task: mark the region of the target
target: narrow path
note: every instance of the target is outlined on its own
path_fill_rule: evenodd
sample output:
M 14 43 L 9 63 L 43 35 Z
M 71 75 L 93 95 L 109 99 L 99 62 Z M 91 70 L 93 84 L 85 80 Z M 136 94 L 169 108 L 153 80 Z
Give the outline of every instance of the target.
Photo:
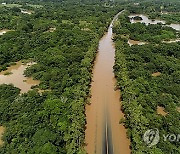
M 126 136 L 126 130 L 122 124 L 119 124 L 119 120 L 124 116 L 120 109 L 121 108 L 120 99 L 120 91 L 114 91 L 114 87 L 116 82 L 113 71 L 115 52 L 114 44 L 112 40 L 112 23 L 116 20 L 118 15 L 123 12 L 119 12 L 114 18 L 111 24 L 108 29 L 108 31 L 99 42 L 99 51 L 96 58 L 94 67 L 93 72 L 93 80 L 91 88 L 91 95 L 92 93 L 91 101 L 91 105 L 86 106 L 87 127 L 85 136 L 85 140 L 87 144 L 86 151 L 90 154 L 130 154 L 130 147 L 129 149 L 130 142 Z

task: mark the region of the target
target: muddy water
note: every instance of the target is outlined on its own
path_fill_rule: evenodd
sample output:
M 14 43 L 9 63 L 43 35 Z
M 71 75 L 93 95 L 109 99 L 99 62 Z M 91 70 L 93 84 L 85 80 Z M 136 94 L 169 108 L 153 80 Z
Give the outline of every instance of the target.
M 176 40 L 164 41 L 161 42 L 165 43 L 171 43 L 180 42 L 180 39 L 176 39 Z
M 21 14 L 22 13 L 30 15 L 34 12 L 33 11 L 27 10 L 21 10 Z
M 8 32 L 9 31 L 11 30 L 3 29 L 5 30 L 0 30 L 0 35 L 2 35 Z
M 129 39 L 128 42 L 129 46 L 136 45 L 144 45 L 148 43 L 146 42 L 138 41 Z M 171 43 L 180 42 L 180 39 L 173 39 L 175 40 L 166 41 L 162 41 L 162 43 Z
M 157 113 L 163 116 L 165 116 L 169 113 L 165 112 L 165 108 L 160 106 L 158 106 L 157 109 Z
M 145 42 L 137 41 L 129 39 L 128 42 L 128 43 L 130 46 L 135 45 L 143 45 L 147 43 Z
M 115 51 L 114 45 L 112 39 L 112 23 L 108 30 L 107 34 L 105 34 L 99 43 L 99 51 L 97 55 L 93 71 L 93 80 L 91 88 L 91 95 L 92 93 L 91 101 L 91 105 L 87 105 L 86 108 L 87 125 L 86 126 L 85 139 L 87 146 L 85 147 L 86 151 L 90 154 L 108 154 L 106 153 L 113 154 L 130 154 L 130 147 L 129 149 L 130 142 L 126 135 L 126 131 L 125 127 L 121 124 L 119 124 L 120 119 L 124 116 L 120 109 L 121 108 L 120 97 L 120 91 L 116 91 L 114 90 L 116 82 L 113 71 Z M 118 17 L 116 16 L 114 20 Z
M 24 93 L 30 90 L 32 85 L 33 86 L 38 85 L 40 82 L 38 80 L 34 80 L 31 78 L 26 77 L 23 75 L 26 68 L 29 66 L 33 65 L 35 63 L 29 63 L 25 65 L 22 64 L 22 62 L 17 62 L 16 65 L 13 65 L 11 66 L 5 71 L 0 72 L 0 84 L 4 84 L 2 83 L 8 84 L 12 84 L 16 87 L 20 88 L 21 89 L 21 93 Z M 8 75 L 5 74 L 8 73 L 10 72 L 10 74 Z
M 6 129 L 2 126 L 0 126 L 0 146 L 4 145 L 3 144 L 3 142 L 2 137 L 5 130 Z
M 177 107 L 177 111 L 180 112 L 180 107 Z
M 153 77 L 157 77 L 161 75 L 161 72 L 156 72 L 152 74 Z
M 145 25 L 151 24 L 155 24 L 159 23 L 166 24 L 166 22 L 162 20 L 159 20 L 155 19 L 157 20 L 152 20 L 147 17 L 146 15 L 140 14 L 133 14 L 129 16 L 131 24 L 132 23 L 137 23 L 138 22 L 147 24 Z M 167 25 L 165 26 L 171 27 L 176 30 L 180 31 L 180 24 L 169 24 L 171 25 Z M 142 18 L 142 20 L 135 20 L 132 18 L 136 16 L 138 16 Z
M 146 16 L 142 14 L 134 14 L 129 16 L 131 23 L 137 23 L 138 22 L 147 24 L 145 25 L 151 24 L 155 24 L 160 23 L 165 24 L 165 21 L 157 20 L 152 20 L 150 19 Z M 142 18 L 142 20 L 135 20 L 132 18 L 136 16 L 138 16 Z

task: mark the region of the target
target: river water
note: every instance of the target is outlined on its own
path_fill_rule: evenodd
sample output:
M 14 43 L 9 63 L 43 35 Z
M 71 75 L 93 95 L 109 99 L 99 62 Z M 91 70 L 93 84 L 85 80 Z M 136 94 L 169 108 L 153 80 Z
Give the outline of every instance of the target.
M 169 113 L 165 112 L 165 108 L 160 106 L 157 106 L 157 113 L 163 116 L 165 116 Z
M 115 91 L 116 78 L 115 80 L 114 76 L 113 69 L 114 64 L 115 50 L 114 44 L 112 40 L 112 23 L 107 32 L 99 42 L 99 47 L 97 56 L 94 65 L 93 71 L 93 75 L 91 87 L 91 105 L 86 105 L 86 118 L 87 122 L 85 135 L 86 149 L 87 153 L 92 154 L 130 154 L 130 142 L 126 135 L 126 130 L 123 124 L 119 124 L 120 119 L 125 116 L 124 115 L 121 110 L 120 93 L 119 89 Z M 120 13 L 113 19 L 114 22 L 117 18 Z

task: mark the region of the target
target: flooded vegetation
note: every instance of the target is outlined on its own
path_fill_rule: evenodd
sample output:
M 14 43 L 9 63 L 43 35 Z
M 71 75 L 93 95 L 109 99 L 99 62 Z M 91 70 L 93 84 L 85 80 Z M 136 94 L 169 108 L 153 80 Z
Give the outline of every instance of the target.
M 43 5 L 35 4 L 27 4 L 29 3 L 25 4 L 30 7 L 38 9 L 43 7 Z
M 180 107 L 177 107 L 177 111 L 180 112 Z
M 2 30 L 0 30 L 0 35 L 2 35 L 8 32 L 9 31 L 11 30 L 5 29 Z
M 172 24 L 168 25 L 165 25 L 172 28 L 178 31 L 180 31 L 180 24 Z
M 53 90 L 49 89 L 44 90 L 40 89 L 37 89 L 38 91 L 41 95 L 45 92 L 51 92 Z
M 33 11 L 21 9 L 21 13 L 28 14 L 30 15 L 34 12 Z
M 33 80 L 33 78 L 25 77 L 24 74 L 25 69 L 30 66 L 36 63 L 31 62 L 31 63 L 24 64 L 20 61 L 18 62 L 14 65 L 11 66 L 5 71 L 0 72 L 0 84 L 12 84 L 16 87 L 20 88 L 21 89 L 21 93 L 24 93 L 30 90 L 32 86 L 38 85 L 40 82 L 37 80 Z
M 165 43 L 171 43 L 180 42 L 180 39 L 176 39 L 176 40 L 164 41 L 161 42 Z
M 131 14 L 130 16 L 129 14 L 130 22 L 133 23 L 137 23 L 138 22 L 147 24 L 145 25 L 151 24 L 155 24 L 160 23 L 165 24 L 165 21 L 159 20 L 155 19 L 157 20 L 152 20 L 147 17 L 146 15 L 140 14 Z M 142 19 L 140 20 L 135 20 L 136 18 L 134 17 L 139 17 Z
M 179 42 L 179 32 L 180 26 L 179 24 L 175 24 L 167 25 L 165 21 L 156 19 L 152 20 L 147 17 L 146 15 L 142 14 L 132 14 L 128 16 L 130 20 L 129 19 L 129 23 L 136 23 L 128 27 L 131 32 L 130 35 L 127 37 L 129 38 L 128 43 L 130 46 L 135 45 L 142 45 L 154 42 L 155 43 L 157 44 L 162 43 L 168 43 Z M 171 29 L 172 27 L 174 29 Z M 157 24 L 160 23 L 162 24 Z M 171 28 L 169 28 L 170 26 Z
M 135 45 L 143 45 L 148 44 L 148 42 L 138 41 L 129 39 L 128 42 L 128 43 L 130 46 Z M 167 41 L 162 41 L 162 43 L 171 43 L 180 42 L 180 39 L 175 39 L 173 40 L 174 39 Z
M 123 109 L 126 118 L 125 122 L 131 141 L 132 153 L 159 153 L 160 150 L 163 153 L 173 153 L 171 152 L 179 153 L 179 144 L 173 142 L 157 144 L 153 151 L 151 148 L 148 149 L 146 144 L 142 143 L 142 136 L 147 129 L 157 128 L 167 134 L 172 133 L 179 134 L 179 114 L 178 110 L 179 104 L 179 92 L 180 88 L 179 83 L 179 57 L 180 44 L 178 43 L 179 32 L 164 25 L 164 21 L 157 25 L 158 21 L 156 20 L 152 21 L 141 15 L 142 19 L 136 17 L 137 20 L 132 19 L 128 20 L 127 16 L 132 13 L 147 13 L 152 18 L 158 17 L 158 13 L 151 12 L 152 9 L 149 5 L 149 0 L 145 8 L 142 4 L 137 7 L 130 6 L 129 12 L 120 15 L 113 29 L 116 47 L 116 59 L 114 68 L 116 77 L 117 75 L 118 85 L 121 88 Z M 127 39 L 135 40 L 139 40 L 143 42 L 149 42 L 145 45 L 135 45 L 130 48 L 127 44 Z M 171 21 L 178 19 L 172 16 Z M 136 42 L 133 44 L 137 44 L 140 42 Z M 124 122 L 124 118 L 120 122 Z M 153 9 L 157 11 L 155 7 Z M 166 42 L 163 41 L 170 41 Z
M 155 128 L 159 130 L 160 135 L 165 134 L 179 134 L 180 120 L 179 103 L 180 97 L 179 93 L 180 89 L 179 83 L 180 75 L 180 45 L 179 41 L 180 35 L 179 29 L 180 5 L 180 0 L 145 0 L 101 1 L 74 1 L 30 0 L 26 1 L 22 0 L 8 1 L 1 1 L 0 8 L 1 15 L 0 20 L 0 68 L 7 71 L 0 72 L 0 119 L 1 123 L 0 132 L 0 154 L 33 153 L 45 154 L 83 154 L 87 153 L 92 154 L 163 154 L 180 153 L 179 142 L 163 142 L 162 140 L 151 148 L 144 142 L 142 137 L 146 131 Z M 22 59 L 34 59 L 38 64 L 30 63 L 24 64 Z M 110 24 L 114 15 L 124 9 L 126 10 L 113 18 L 114 25 Z M 130 19 L 128 15 L 136 15 Z
M 3 70 L 10 64 L 18 59 L 35 59 L 38 63 L 26 69 L 28 66 L 18 62 L 16 65 L 9 67 L 7 71 L 1 72 L 0 77 L 0 120 L 3 125 L 7 127 L 6 135 L 11 137 L 9 142 L 5 138 L 3 147 L 0 151 L 0 153 L 29 153 L 68 154 L 82 154 L 85 150 L 85 132 L 86 118 L 85 111 L 86 99 L 89 95 L 92 72 L 92 67 L 96 54 L 99 41 L 106 31 L 113 16 L 121 9 L 117 6 L 109 7 L 103 7 L 104 3 L 98 2 L 98 5 L 89 1 L 87 4 L 84 0 L 81 4 L 74 1 L 46 1 L 32 2 L 32 6 L 30 1 L 24 2 L 15 1 L 23 7 L 1 7 L 1 28 L 8 27 L 8 29 L 13 29 L 17 32 L 10 32 L 2 37 L 0 37 L 1 69 Z M 107 139 L 105 133 L 109 133 L 108 137 L 115 136 L 112 132 L 116 126 L 119 127 L 120 114 L 108 110 L 109 116 L 117 115 L 116 119 L 113 118 L 112 122 L 108 122 L 108 128 L 106 132 L 106 123 L 105 118 L 102 118 L 97 129 L 102 131 L 98 133 L 102 135 L 101 142 L 96 148 L 104 151 L 107 144 L 101 143 Z M 114 109 L 120 112 L 119 95 L 116 100 L 109 98 L 108 103 L 114 103 L 119 106 Z M 107 75 L 110 80 L 108 83 L 112 82 L 113 73 L 113 68 L 112 63 L 107 69 L 112 72 L 112 75 Z M 33 15 L 23 14 L 21 10 L 25 11 L 30 10 L 34 11 Z M 118 135 L 121 129 L 114 131 L 119 139 L 127 135 Z M 27 77 L 34 77 L 42 82 L 36 81 Z M 110 90 L 114 93 L 114 82 Z M 103 112 L 99 117 L 105 116 L 107 112 Z M 101 80 L 107 74 L 101 74 Z M 22 74 L 26 68 L 25 74 L 28 76 L 26 77 Z M 20 88 L 22 93 L 29 91 L 28 93 L 20 94 Z M 111 62 L 113 62 L 112 55 L 110 56 Z M 113 141 L 117 148 L 118 143 Z M 111 127 L 111 123 L 117 123 Z M 89 134 L 95 137 L 96 134 Z M 98 147 L 99 145 L 103 145 L 103 147 Z
M 110 25 L 108 31 L 99 42 L 99 48 L 95 63 L 94 62 L 93 77 L 93 81 L 91 87 L 91 94 L 92 96 L 90 100 L 91 104 L 86 106 L 86 115 L 87 121 L 85 137 L 85 141 L 87 145 L 85 148 L 88 154 L 96 154 L 94 153 L 101 154 L 109 153 L 120 154 L 130 154 L 130 142 L 126 134 L 126 130 L 123 124 L 119 124 L 120 119 L 125 117 L 121 111 L 120 94 L 119 90 L 114 91 L 116 82 L 113 71 L 115 51 L 114 46 L 112 39 L 112 25 Z M 118 17 L 116 15 L 115 19 Z
M 23 6 L 15 3 L 10 4 L 12 3 L 6 3 L 4 2 L 0 4 L 0 6 L 3 6 L 11 8 L 16 7 L 21 7 Z
M 145 42 L 137 41 L 129 39 L 128 42 L 128 43 L 130 46 L 135 45 L 143 45 L 148 43 Z
M 158 106 L 157 109 L 157 113 L 163 116 L 165 116 L 169 113 L 165 112 L 165 108 L 160 106 Z
M 152 74 L 153 77 L 157 77 L 161 75 L 161 72 L 156 72 Z
M 50 29 L 46 32 L 53 32 L 57 29 L 54 27 L 53 27 L 49 28 Z
M 17 7 L 20 8 L 25 4 L 22 5 L 14 3 L 8 3 L 4 2 L 0 4 L 0 6 L 1 6 L 5 7 L 3 6 L 11 8 Z M 39 9 L 37 8 L 42 8 L 43 6 L 44 5 L 40 5 L 30 4 L 26 3 L 25 5 L 29 7 L 35 8 Z
M 149 19 L 146 15 L 142 14 L 131 14 L 130 16 L 129 14 L 130 22 L 133 23 L 137 23 L 138 22 L 147 24 L 145 25 L 152 24 L 156 24 L 160 23 L 172 28 L 179 31 L 180 29 L 180 24 L 173 24 L 167 25 L 165 21 L 156 19 L 153 20 Z M 139 16 L 142 20 L 136 20 L 133 18 L 137 17 Z
M 2 137 L 5 130 L 6 129 L 2 126 L 0 126 L 0 146 L 2 146 L 4 142 L 3 143 Z

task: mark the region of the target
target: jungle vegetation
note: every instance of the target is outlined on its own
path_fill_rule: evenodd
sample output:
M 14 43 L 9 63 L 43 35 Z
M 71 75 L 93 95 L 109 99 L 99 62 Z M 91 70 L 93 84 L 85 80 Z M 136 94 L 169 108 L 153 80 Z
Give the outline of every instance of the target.
M 128 16 L 129 12 L 127 12 L 120 16 L 118 20 L 114 25 L 113 31 L 115 34 L 114 38 L 116 49 L 116 54 L 114 70 L 118 83 L 117 83 L 121 91 L 122 109 L 124 111 L 126 119 L 124 123 L 128 131 L 128 135 L 131 142 L 132 153 L 135 154 L 164 154 L 171 153 L 176 154 L 180 153 L 180 142 L 176 141 L 172 142 L 168 140 L 164 142 L 163 134 L 180 134 L 179 126 L 180 128 L 180 114 L 178 109 L 180 106 L 180 42 L 172 43 L 162 43 L 162 39 L 169 39 L 175 36 L 176 31 L 170 28 L 162 27 L 162 24 L 152 25 L 147 25 L 140 23 L 135 23 L 131 24 Z M 158 144 L 148 148 L 143 139 L 144 133 L 149 129 L 154 129 L 156 127 L 160 133 L 160 140 Z M 148 44 L 142 45 L 135 45 L 129 46 L 127 42 L 130 37 L 130 39 L 148 41 Z M 157 107 L 159 106 L 163 107 L 168 114 L 164 116 L 157 113 Z M 158 72 L 160 73 L 157 77 L 152 74 Z M 132 8 L 139 12 L 135 8 Z M 127 10 L 131 12 L 133 10 Z M 146 13 L 145 11 L 140 13 Z
M 4 144 L 0 149 L 0 154 L 60 154 L 80 154 L 85 153 L 84 149 L 85 113 L 85 106 L 90 95 L 89 90 L 90 86 L 93 62 L 95 58 L 99 40 L 103 35 L 107 29 L 114 15 L 125 8 L 128 12 L 121 16 L 114 26 L 114 39 L 116 46 L 116 56 L 114 70 L 122 96 L 123 108 L 126 118 L 123 122 L 128 130 L 128 135 L 131 141 L 131 145 L 132 153 L 139 154 L 145 153 L 162 154 L 171 153 L 176 154 L 180 154 L 179 142 L 163 142 L 163 139 L 155 146 L 148 148 L 142 140 L 142 136 L 147 129 L 158 128 L 161 134 L 180 134 L 179 130 L 180 124 L 180 114 L 177 109 L 180 105 L 180 43 L 162 43 L 163 40 L 168 40 L 177 38 L 177 31 L 169 27 L 165 27 L 161 24 L 155 25 L 135 24 L 131 24 L 128 17 L 129 13 L 142 13 L 146 14 L 153 19 L 158 18 L 164 19 L 169 23 L 179 23 L 179 0 L 145 0 L 141 1 L 135 0 L 125 1 L 112 3 L 112 2 L 84 1 L 67 0 L 69 1 L 47 0 L 42 1 L 36 0 L 0 0 L 0 29 L 9 29 L 10 31 L 0 37 L 0 71 L 4 70 L 13 62 L 26 59 L 31 59 L 37 63 L 26 70 L 25 74 L 41 81 L 40 85 L 27 93 L 20 94 L 20 90 L 12 85 L 0 85 L 0 124 L 7 128 L 3 137 Z M 127 43 L 128 39 L 144 41 L 149 43 L 141 46 L 135 45 L 130 47 Z M 158 115 L 156 110 L 158 106 L 162 106 L 168 114 L 166 116 Z M 32 11 L 31 15 L 22 13 L 22 9 Z M 50 90 L 41 94 L 36 89 Z M 151 76 L 155 72 L 160 72 L 160 76 Z M 162 12 L 170 12 L 167 14 L 162 14 Z M 4 2 L 8 3 L 4 6 L 2 3 Z
M 9 29 L 10 31 L 0 37 L 0 70 L 4 70 L 13 62 L 26 59 L 30 59 L 37 63 L 26 70 L 25 74 L 41 81 L 40 85 L 35 87 L 45 90 L 50 90 L 41 94 L 35 89 L 20 95 L 20 90 L 12 85 L 0 85 L 0 124 L 7 128 L 3 137 L 4 144 L 0 149 L 0 154 L 23 154 L 27 153 L 48 154 L 63 154 L 84 153 L 84 134 L 86 121 L 85 118 L 85 105 L 89 96 L 89 90 L 91 79 L 91 72 L 98 45 L 99 40 L 107 29 L 113 17 L 117 12 L 121 11 L 121 7 L 117 6 L 106 6 L 102 3 L 87 2 L 81 3 L 74 1 L 65 1 L 61 2 L 55 1 L 0 1 L 8 3 L 6 5 L 0 4 L 0 29 Z M 22 9 L 32 11 L 32 14 L 25 14 L 21 12 Z
M 142 1 L 136 0 L 132 0 L 133 3 L 131 3 L 127 4 L 127 7 L 130 13 L 136 13 L 134 14 L 144 13 L 148 15 L 150 17 L 148 18 L 154 19 L 159 18 L 166 21 L 168 23 L 166 24 L 176 23 L 180 23 L 180 1 L 178 0 L 143 0 Z M 135 4 L 137 5 L 134 5 Z

